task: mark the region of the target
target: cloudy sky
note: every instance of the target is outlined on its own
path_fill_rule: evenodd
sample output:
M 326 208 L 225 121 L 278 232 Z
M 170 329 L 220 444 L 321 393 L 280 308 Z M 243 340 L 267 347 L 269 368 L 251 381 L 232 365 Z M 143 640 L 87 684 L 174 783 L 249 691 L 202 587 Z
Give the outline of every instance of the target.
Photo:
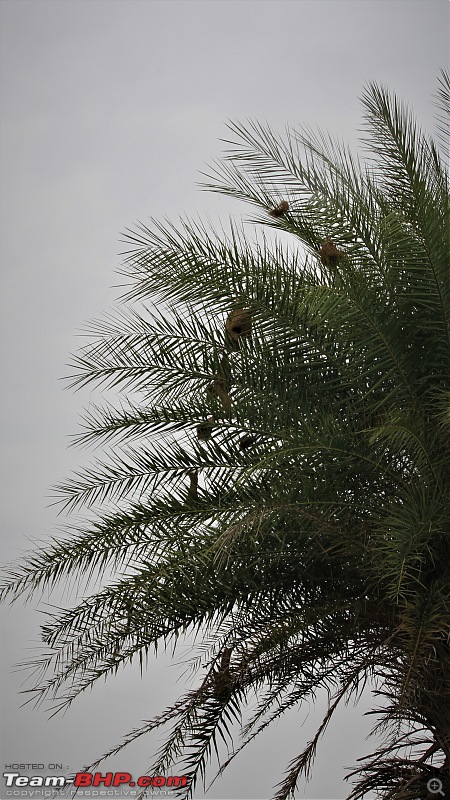
M 92 0 L 1 0 L 1 281 L 2 561 L 11 561 L 33 542 L 56 534 L 63 521 L 49 503 L 49 489 L 90 456 L 68 448 L 69 435 L 78 430 L 79 415 L 91 395 L 63 390 L 69 355 L 76 351 L 84 324 L 110 307 L 115 301 L 121 230 L 151 216 L 176 220 L 182 214 L 224 217 L 246 213 L 239 203 L 199 191 L 200 172 L 222 153 L 227 120 L 257 119 L 282 132 L 286 124 L 320 126 L 356 144 L 361 121 L 358 98 L 366 82 L 372 79 L 393 89 L 414 108 L 419 119 L 432 132 L 434 124 L 432 99 L 440 67 L 448 63 L 448 0 Z M 182 670 L 167 657 L 151 667 L 143 678 L 132 668 L 80 699 L 65 716 L 49 720 L 45 710 L 21 707 L 23 674 L 12 668 L 35 652 L 41 618 L 36 603 L 2 610 L 1 763 L 58 763 L 73 772 L 121 739 L 123 733 L 159 712 L 183 690 Z M 294 712 L 258 741 L 211 790 L 207 797 L 249 800 L 268 798 L 286 763 L 303 748 L 325 708 L 323 697 L 317 707 Z M 343 798 L 348 790 L 343 769 L 374 747 L 364 741 L 371 722 L 361 714 L 371 706 L 367 691 L 359 707 L 342 710 L 324 737 L 311 783 L 301 784 L 297 798 Z M 159 740 L 140 740 L 102 768 L 145 774 Z

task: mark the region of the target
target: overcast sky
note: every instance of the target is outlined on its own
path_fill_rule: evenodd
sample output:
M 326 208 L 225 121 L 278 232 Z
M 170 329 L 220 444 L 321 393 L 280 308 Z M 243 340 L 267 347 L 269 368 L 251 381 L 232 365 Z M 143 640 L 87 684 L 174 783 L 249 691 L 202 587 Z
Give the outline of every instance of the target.
M 227 120 L 257 119 L 282 132 L 286 124 L 321 126 L 356 145 L 361 120 L 358 96 L 369 79 L 385 84 L 404 98 L 430 132 L 434 130 L 433 96 L 440 67 L 448 65 L 449 2 L 439 0 L 165 0 L 1 0 L 1 274 L 2 562 L 14 559 L 33 542 L 56 534 L 62 522 L 48 502 L 49 490 L 89 457 L 68 447 L 68 436 L 78 430 L 79 415 L 91 394 L 64 391 L 62 380 L 84 324 L 112 306 L 117 294 L 120 236 L 124 228 L 150 216 L 177 219 L 182 214 L 226 217 L 246 212 L 241 204 L 199 191 L 200 172 L 222 153 Z M 38 602 L 2 611 L 2 732 L 1 763 L 58 763 L 73 772 L 119 741 L 125 732 L 164 709 L 185 687 L 182 671 L 165 657 L 142 678 L 131 668 L 79 699 L 65 716 L 50 720 L 43 709 L 21 708 L 20 686 L 23 676 L 13 671 L 13 665 L 30 657 L 43 616 L 35 611 Z M 268 798 L 286 763 L 303 749 L 326 706 L 321 697 L 317 708 L 293 712 L 245 753 L 207 795 L 212 798 Z M 375 747 L 364 740 L 371 722 L 361 715 L 372 703 L 366 691 L 359 707 L 340 712 L 322 741 L 311 783 L 301 783 L 297 798 L 344 798 L 348 789 L 342 769 Z M 101 767 L 144 775 L 159 742 L 157 738 L 140 741 Z

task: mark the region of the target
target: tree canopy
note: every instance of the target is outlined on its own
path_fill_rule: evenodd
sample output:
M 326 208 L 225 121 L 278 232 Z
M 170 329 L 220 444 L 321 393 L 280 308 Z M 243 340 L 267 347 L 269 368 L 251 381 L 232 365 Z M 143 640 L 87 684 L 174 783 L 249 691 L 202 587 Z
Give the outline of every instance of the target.
M 191 634 L 197 683 L 171 707 L 127 735 L 110 754 L 143 733 L 167 725 L 169 730 L 152 768 L 161 773 L 178 761 L 189 781 L 182 794 L 189 797 L 222 738 L 228 741 L 239 724 L 241 737 L 220 771 L 246 744 L 288 709 L 328 689 L 329 709 L 316 735 L 291 761 L 274 794 L 277 800 L 293 795 L 300 775 L 308 773 L 321 735 L 338 704 L 356 696 L 369 680 L 381 698 L 377 716 L 384 743 L 351 773 L 353 800 L 370 791 L 382 799 L 417 800 L 433 776 L 450 792 L 450 294 L 448 172 L 442 146 L 421 130 L 408 108 L 389 90 L 372 83 L 363 91 L 364 158 L 320 131 L 288 130 L 282 138 L 259 123 L 231 124 L 227 153 L 206 178 L 205 187 L 251 204 L 251 224 L 231 222 L 227 232 L 184 218 L 178 225 L 154 220 L 126 232 L 124 305 L 88 327 L 89 341 L 73 359 L 72 385 L 113 389 L 117 397 L 87 411 L 79 444 L 102 444 L 106 455 L 56 488 L 65 509 L 90 508 L 89 518 L 7 570 L 2 595 L 13 599 L 76 577 L 98 577 L 98 588 L 71 608 L 55 612 L 41 630 L 47 651 L 38 664 L 34 693 L 63 707 L 98 680 L 138 657 L 142 664 L 161 646 Z M 437 95 L 441 144 L 448 142 L 449 77 L 443 71 Z

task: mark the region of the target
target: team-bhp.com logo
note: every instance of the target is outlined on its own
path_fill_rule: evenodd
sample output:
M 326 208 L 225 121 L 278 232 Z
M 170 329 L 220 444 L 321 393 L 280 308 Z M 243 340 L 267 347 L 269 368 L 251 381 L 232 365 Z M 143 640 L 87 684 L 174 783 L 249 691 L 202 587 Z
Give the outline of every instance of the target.
M 188 779 L 184 776 L 141 776 L 134 782 L 130 773 L 124 772 L 116 773 L 108 772 L 103 775 L 100 773 L 89 773 L 84 772 L 77 773 L 73 781 L 73 785 L 77 787 L 84 787 L 111 786 L 115 787 L 124 785 L 143 787 L 173 787 L 177 788 L 186 786 Z
M 126 786 L 144 788 L 178 788 L 186 786 L 188 779 L 184 776 L 155 776 L 143 775 L 134 780 L 129 772 L 108 772 L 104 774 L 97 772 L 93 773 L 87 772 L 78 772 L 73 779 L 62 776 L 22 775 L 17 772 L 4 772 L 3 776 L 7 787 L 53 787 L 62 788 L 69 784 L 77 788 L 84 787 L 117 787 Z

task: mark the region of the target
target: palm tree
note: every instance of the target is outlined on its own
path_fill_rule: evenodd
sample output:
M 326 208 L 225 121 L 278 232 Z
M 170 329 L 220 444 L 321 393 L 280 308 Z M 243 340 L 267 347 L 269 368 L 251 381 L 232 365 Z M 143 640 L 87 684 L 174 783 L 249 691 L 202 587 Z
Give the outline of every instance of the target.
M 199 683 L 162 714 L 130 733 L 109 755 L 146 732 L 167 724 L 170 730 L 152 768 L 159 773 L 181 762 L 189 796 L 221 737 L 227 738 L 239 722 L 242 738 L 220 770 L 269 723 L 325 686 L 330 696 L 328 712 L 314 738 L 290 764 L 276 791 L 277 800 L 293 795 L 300 775 L 309 772 L 319 739 L 338 705 L 357 695 L 369 680 L 382 700 L 377 712 L 384 743 L 352 772 L 354 800 L 371 791 L 378 797 L 417 800 L 433 777 L 450 793 L 450 274 L 448 256 L 448 178 L 439 146 L 419 129 L 407 108 L 386 90 L 371 83 L 362 96 L 369 158 L 361 161 L 323 134 L 289 131 L 283 140 L 261 124 L 232 125 L 229 153 L 207 179 L 207 187 L 253 204 L 255 230 L 232 223 L 228 233 L 184 220 L 178 227 L 153 221 L 127 233 L 125 309 L 90 326 L 90 341 L 74 359 L 73 386 L 95 383 L 114 389 L 119 397 L 87 412 L 80 443 L 103 442 L 108 456 L 57 488 L 67 510 L 84 504 L 92 509 L 91 518 L 7 572 L 2 595 L 13 598 L 75 576 L 110 575 L 110 579 L 73 609 L 56 612 L 42 630 L 48 653 L 41 659 L 33 691 L 63 707 L 98 680 L 138 656 L 142 661 L 161 644 L 196 635 L 192 661 Z M 448 110 L 450 83 L 443 71 L 437 99 L 444 116 Z M 241 725 L 241 713 L 251 700 L 253 705 Z

